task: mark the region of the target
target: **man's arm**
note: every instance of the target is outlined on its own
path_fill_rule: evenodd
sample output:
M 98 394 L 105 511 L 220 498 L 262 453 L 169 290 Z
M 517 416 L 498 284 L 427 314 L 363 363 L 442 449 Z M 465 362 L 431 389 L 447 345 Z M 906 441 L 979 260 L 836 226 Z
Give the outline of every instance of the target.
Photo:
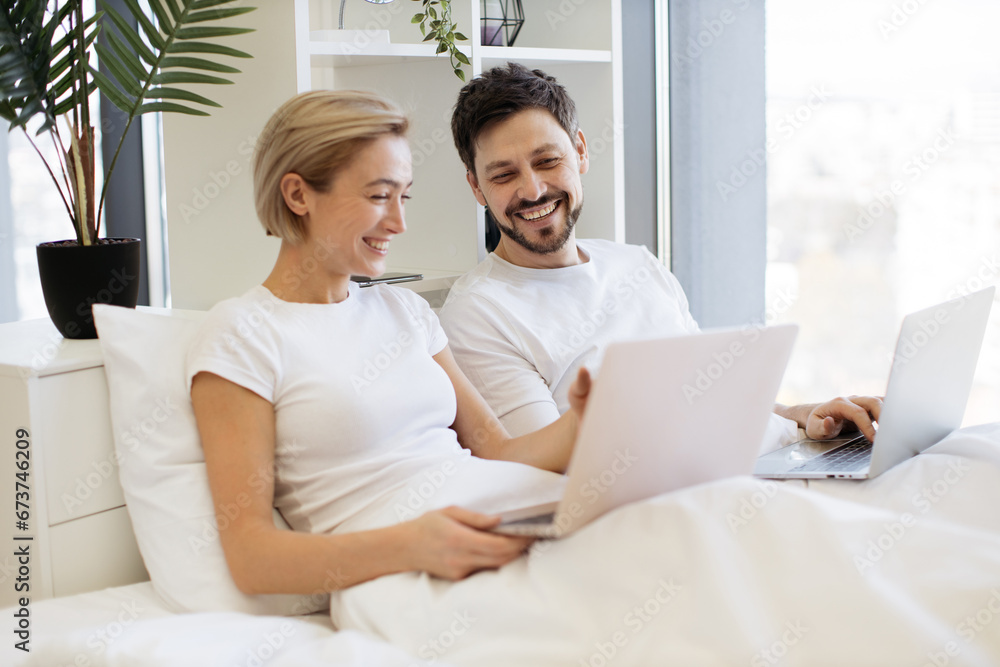
M 872 422 L 878 420 L 882 406 L 882 401 L 879 397 L 863 396 L 837 397 L 823 404 L 802 404 L 794 406 L 775 404 L 774 411 L 778 415 L 794 421 L 805 430 L 808 437 L 815 439 L 831 439 L 836 437 L 850 425 L 854 426 L 870 440 L 874 439 L 876 432 Z
M 440 311 L 441 322 L 449 339 L 449 345 L 459 366 L 511 435 L 517 436 L 532 432 L 556 421 L 561 415 L 549 385 L 533 362 L 527 346 L 520 338 L 515 328 L 491 305 L 480 300 L 464 299 L 461 304 L 449 303 Z
M 457 406 L 456 420 L 452 426 L 462 446 L 481 458 L 520 462 L 543 469 L 561 473 L 565 471 L 574 447 L 578 427 L 584 411 L 591 387 L 589 374 L 582 368 L 569 393 L 571 408 L 554 422 L 537 431 L 513 438 L 508 433 L 456 363 L 448 346 L 433 357 L 451 379 L 456 394 Z

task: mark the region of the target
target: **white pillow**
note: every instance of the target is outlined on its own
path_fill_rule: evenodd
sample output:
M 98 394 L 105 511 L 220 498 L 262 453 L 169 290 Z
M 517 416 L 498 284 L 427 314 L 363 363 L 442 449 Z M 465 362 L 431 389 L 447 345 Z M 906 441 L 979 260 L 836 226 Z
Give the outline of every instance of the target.
M 270 615 L 304 614 L 327 608 L 329 595 L 247 595 L 239 591 L 232 579 L 223 554 L 202 451 L 184 375 L 185 354 L 206 313 L 194 311 L 138 310 L 98 304 L 93 308 L 109 386 L 112 427 L 119 461 L 119 474 L 137 542 L 155 590 L 175 611 L 234 611 Z M 276 525 L 289 528 L 276 511 Z

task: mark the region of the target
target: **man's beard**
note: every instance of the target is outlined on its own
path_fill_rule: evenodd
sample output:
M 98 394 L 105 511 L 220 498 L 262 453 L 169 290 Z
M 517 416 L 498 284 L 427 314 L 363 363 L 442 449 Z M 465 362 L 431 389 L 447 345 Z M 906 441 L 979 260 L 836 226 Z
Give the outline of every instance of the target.
M 552 254 L 562 250 L 570 237 L 582 210 L 582 202 L 575 209 L 569 210 L 569 198 L 564 192 L 561 196 L 542 199 L 535 202 L 521 202 L 506 217 L 512 220 L 516 211 L 539 206 L 555 201 L 559 201 L 560 205 L 567 208 L 566 221 L 564 228 L 560 231 L 551 226 L 543 228 L 537 232 L 541 238 L 536 241 L 528 238 L 518 227 L 509 227 L 504 224 L 501 217 L 491 212 L 497 225 L 504 235 L 525 249 L 538 254 Z

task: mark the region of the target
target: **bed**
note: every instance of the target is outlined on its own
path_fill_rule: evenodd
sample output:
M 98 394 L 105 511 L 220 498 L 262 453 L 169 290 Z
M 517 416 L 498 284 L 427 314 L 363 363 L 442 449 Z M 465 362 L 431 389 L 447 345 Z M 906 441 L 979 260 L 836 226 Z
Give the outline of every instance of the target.
M 124 459 L 119 473 L 138 542 L 153 581 L 34 603 L 31 607 L 31 653 L 17 651 L 9 634 L 5 647 L 11 665 L 574 665 L 977 665 L 1000 665 L 1000 423 L 961 429 L 927 451 L 868 482 L 776 482 L 739 477 L 694 487 L 619 508 L 563 540 L 537 542 L 523 558 L 498 571 L 483 572 L 454 584 L 416 573 L 392 575 L 327 596 L 243 596 L 233 588 L 216 542 L 191 549 L 191 532 L 204 536 L 203 523 L 212 513 L 202 469 L 182 484 L 156 447 L 172 451 L 171 468 L 197 470 L 197 444 L 189 442 L 193 423 L 179 417 L 160 426 L 156 442 Z M 166 391 L 184 391 L 172 370 L 199 318 L 167 318 L 105 307 L 99 319 L 115 425 Z M 462 483 L 440 488 L 424 508 L 460 502 L 488 510 L 498 497 L 489 487 L 498 483 L 473 467 Z M 155 363 L 135 364 L 150 345 L 161 351 Z M 150 493 L 150 487 L 166 487 L 175 495 Z

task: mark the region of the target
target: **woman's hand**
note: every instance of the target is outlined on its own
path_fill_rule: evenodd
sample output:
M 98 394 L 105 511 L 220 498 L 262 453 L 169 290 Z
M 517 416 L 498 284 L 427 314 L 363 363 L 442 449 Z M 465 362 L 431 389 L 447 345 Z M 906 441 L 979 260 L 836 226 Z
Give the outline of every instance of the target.
M 443 509 L 429 512 L 414 520 L 401 524 L 414 532 L 405 543 L 413 556 L 412 569 L 424 571 L 447 580 L 458 580 L 480 570 L 497 568 L 518 558 L 532 542 L 533 538 L 507 536 L 486 532 L 500 523 L 500 517 L 486 515 L 452 506 Z

